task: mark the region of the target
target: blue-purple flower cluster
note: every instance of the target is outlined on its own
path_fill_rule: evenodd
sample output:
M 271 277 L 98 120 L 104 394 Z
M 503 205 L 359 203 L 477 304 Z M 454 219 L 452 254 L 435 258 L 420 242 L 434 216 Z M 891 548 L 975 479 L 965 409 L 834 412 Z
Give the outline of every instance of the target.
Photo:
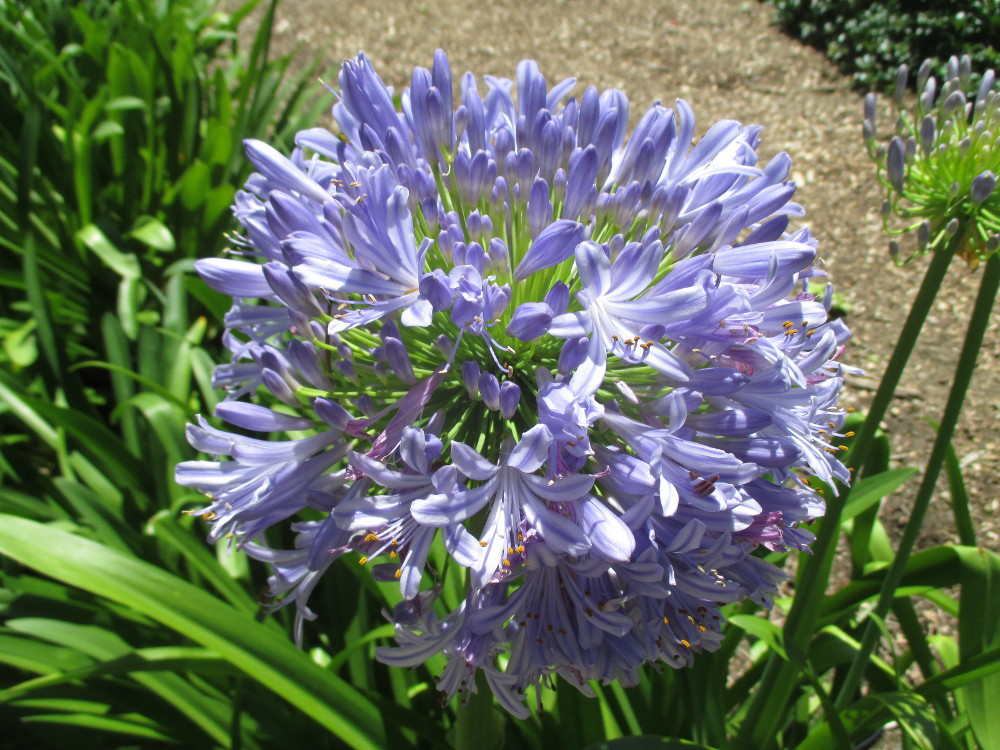
M 806 550 L 813 536 L 804 527 L 825 507 L 808 480 L 849 481 L 830 441 L 842 431 L 840 355 L 849 331 L 827 315 L 833 288 L 815 293 L 821 272 L 809 230 L 788 231 L 789 216 L 799 214 L 785 153 L 757 167 L 758 127 L 718 121 L 695 143 L 695 117 L 686 102 L 649 107 L 628 139 L 629 102 L 621 91 L 588 89 L 571 99 L 572 78 L 549 88 L 534 62 L 520 62 L 515 81 L 464 74 L 456 95 L 447 57 L 438 51 L 431 71 L 418 67 L 397 111 L 392 94 L 363 55 L 342 65 L 334 113 L 341 135 L 319 128 L 301 132 L 290 157 L 257 140 L 245 143 L 256 172 L 236 198 L 235 214 L 245 231 L 232 258 L 199 260 L 197 270 L 210 286 L 235 299 L 225 321 L 232 361 L 216 368 L 215 382 L 229 391 L 216 416 L 245 431 L 290 433 L 282 440 L 263 440 L 217 429 L 204 420 L 188 429 L 190 444 L 217 459 L 179 464 L 176 481 L 209 494 L 212 502 L 197 512 L 212 523 L 211 538 L 229 538 L 272 568 L 271 593 L 279 604 L 295 603 L 301 620 L 313 618 L 306 601 L 327 567 L 340 556 L 361 554 L 380 580 L 398 580 L 403 600 L 394 610 L 397 646 L 379 648 L 377 657 L 390 665 L 415 666 L 441 654 L 447 659 L 437 687 L 449 697 L 473 690 L 479 669 L 506 710 L 523 717 L 525 691 L 559 675 L 586 693 L 590 679 L 635 684 L 642 664 L 658 660 L 679 668 L 720 643 L 721 606 L 748 597 L 766 606 L 783 572 L 753 554 L 758 548 Z M 267 545 L 266 530 L 294 518 L 295 549 Z M 461 576 L 464 598 L 448 606 L 440 575 Z M 240 400 L 247 395 L 268 398 L 269 407 Z

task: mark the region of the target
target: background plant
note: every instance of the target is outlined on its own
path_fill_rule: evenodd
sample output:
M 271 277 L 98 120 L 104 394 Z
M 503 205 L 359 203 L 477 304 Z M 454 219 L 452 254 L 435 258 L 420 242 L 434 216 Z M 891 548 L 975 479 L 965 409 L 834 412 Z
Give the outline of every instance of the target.
M 372 721 L 370 706 L 287 645 L 275 623 L 256 625 L 254 589 L 236 557 L 219 564 L 176 510 L 186 501 L 170 478 L 174 462 L 188 454 L 181 435 L 183 422 L 216 400 L 209 381 L 213 355 L 200 346 L 207 328 L 223 311 L 200 285 L 187 290 L 189 259 L 224 243 L 233 183 L 246 173 L 240 139 L 254 135 L 282 138 L 315 120 L 317 108 L 304 106 L 303 96 L 315 85 L 309 68 L 287 76 L 290 58 L 268 59 L 274 5 L 268 7 L 248 54 L 236 47 L 236 27 L 259 3 L 244 4 L 231 17 L 215 13 L 213 4 L 194 0 L 62 3 L 38 0 L 4 4 L 0 13 L 0 327 L 3 337 L 0 378 L 0 510 L 11 514 L 3 529 L 38 552 L 54 541 L 16 531 L 18 523 L 43 522 L 74 535 L 55 546 L 83 544 L 62 570 L 68 580 L 93 590 L 101 560 L 109 554 L 125 598 L 120 606 L 23 569 L 8 557 L 3 560 L 2 682 L 8 687 L 34 676 L 57 676 L 52 682 L 3 693 L 2 722 L 19 728 L 2 742 L 38 746 L 60 745 L 86 727 L 97 746 L 114 746 L 115 736 L 215 744 L 259 742 L 269 731 L 241 719 L 241 707 L 265 699 L 241 688 L 246 673 L 278 689 L 287 678 L 274 674 L 275 664 L 299 664 L 301 687 L 285 683 L 282 691 L 332 729 Z M 198 597 L 184 581 L 210 581 L 223 600 L 183 613 L 180 603 L 159 626 L 142 605 L 141 581 L 154 582 L 160 604 L 172 594 Z M 228 620 L 235 623 L 227 657 L 189 645 Z M 316 702 L 326 690 L 328 706 L 355 706 L 351 718 Z M 114 580 L 98 592 L 114 599 Z M 270 709 L 261 715 L 280 720 L 281 710 Z
M 786 32 L 821 50 L 862 89 L 884 89 L 892 87 L 896 69 L 902 63 L 914 69 L 925 59 L 934 58 L 938 73 L 943 72 L 944 61 L 957 50 L 969 53 L 977 71 L 1000 67 L 1000 53 L 995 44 L 1000 35 L 1000 18 L 995 0 L 971 0 L 959 3 L 952 0 L 875 0 L 869 3 L 858 0 L 768 0 L 774 6 L 777 20 Z

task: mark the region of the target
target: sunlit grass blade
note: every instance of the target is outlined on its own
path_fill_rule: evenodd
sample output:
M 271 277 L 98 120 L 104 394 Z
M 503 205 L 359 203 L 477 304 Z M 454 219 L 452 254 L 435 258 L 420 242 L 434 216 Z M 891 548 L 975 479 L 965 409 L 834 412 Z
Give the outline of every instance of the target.
M 976 533 L 970 511 L 970 500 L 961 465 L 953 444 L 948 449 L 945 459 L 945 469 L 951 497 L 951 503 L 956 529 L 960 543 L 966 546 L 976 546 Z
M 16 517 L 0 516 L 0 552 L 57 579 L 129 606 L 213 650 L 353 746 L 374 749 L 383 746 L 384 730 L 379 712 L 373 704 L 341 680 L 315 665 L 303 654 L 246 615 L 192 585 L 153 566 L 65 532 Z
M 150 533 L 174 550 L 181 554 L 191 568 L 188 578 L 193 580 L 196 576 L 200 577 L 220 594 L 233 606 L 256 618 L 260 611 L 260 604 L 250 597 L 244 589 L 219 566 L 203 539 L 197 538 L 188 530 L 183 528 L 171 511 L 161 511 L 150 520 L 148 528 Z M 264 625 L 280 633 L 281 629 L 273 619 L 266 619 Z
M 174 738 L 169 728 L 145 720 L 141 715 L 133 714 L 126 717 L 96 715 L 88 713 L 54 713 L 52 714 L 37 714 L 23 717 L 21 721 L 27 724 L 44 723 L 66 725 L 85 730 L 92 730 L 104 733 L 118 734 L 139 739 L 172 742 Z
M 216 742 L 225 746 L 229 744 L 228 722 L 229 710 L 225 703 L 214 699 L 195 689 L 179 675 L 161 671 L 143 671 L 130 673 L 131 678 L 177 709 Z M 52 620 L 33 618 L 7 621 L 7 627 L 59 645 L 77 650 L 101 662 L 105 662 L 133 657 L 135 653 L 130 645 L 116 634 L 102 628 Z M 100 668 L 99 664 L 94 664 L 95 671 Z
M 960 654 L 963 662 L 983 652 L 1000 646 L 1000 556 L 985 549 L 963 548 L 962 556 L 964 563 L 959 624 Z M 1000 714 L 997 710 L 996 699 L 1000 692 L 1000 674 L 993 674 L 962 689 L 965 707 L 973 733 L 982 748 L 1000 747 Z
M 590 745 L 584 750 L 718 750 L 716 748 L 706 745 L 684 740 L 650 736 L 636 736 L 634 737 L 625 737 Z
M 197 647 L 152 647 L 136 649 L 124 656 L 93 663 L 83 667 L 45 675 L 27 680 L 0 691 L 0 703 L 24 696 L 34 691 L 51 688 L 62 684 L 84 682 L 96 677 L 131 674 L 144 671 L 163 672 L 185 672 L 236 675 L 238 671 L 236 667 L 209 650 Z

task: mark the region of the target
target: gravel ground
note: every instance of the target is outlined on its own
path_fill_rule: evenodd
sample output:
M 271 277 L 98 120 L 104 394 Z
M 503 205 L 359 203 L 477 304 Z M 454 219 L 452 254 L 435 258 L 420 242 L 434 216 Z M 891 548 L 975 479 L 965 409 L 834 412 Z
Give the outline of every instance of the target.
M 527 57 L 535 59 L 551 83 L 573 75 L 582 85 L 622 88 L 633 104 L 633 123 L 650 102 L 686 98 L 699 118 L 698 136 L 719 118 L 764 125 L 763 160 L 784 149 L 792 156 L 798 201 L 807 209 L 806 222 L 820 242 L 821 254 L 843 300 L 855 338 L 844 360 L 864 368 L 868 375 L 849 379 L 845 401 L 863 410 L 873 392 L 927 263 L 924 258 L 900 270 L 890 263 L 877 211 L 882 199 L 860 139 L 862 98 L 821 54 L 784 35 L 771 24 L 770 8 L 752 0 L 648 0 L 642 3 L 604 0 L 538 0 L 530 4 L 509 0 L 482 3 L 391 0 L 346 3 L 342 0 L 283 0 L 273 45 L 279 53 L 300 46 L 303 59 L 318 53 L 331 71 L 341 60 L 364 50 L 387 83 L 401 90 L 415 65 L 429 66 L 436 48 L 447 50 L 455 75 L 468 70 L 513 78 L 516 62 Z M 887 419 L 896 465 L 923 465 L 934 437 L 927 420 L 939 420 L 979 276 L 956 262 L 949 273 Z M 1000 315 L 994 313 L 955 443 L 965 470 L 983 545 L 998 549 L 1000 440 L 995 426 L 1000 416 Z M 944 482 L 926 524 L 924 545 L 955 539 Z M 888 502 L 882 516 L 892 533 L 906 521 L 916 479 Z

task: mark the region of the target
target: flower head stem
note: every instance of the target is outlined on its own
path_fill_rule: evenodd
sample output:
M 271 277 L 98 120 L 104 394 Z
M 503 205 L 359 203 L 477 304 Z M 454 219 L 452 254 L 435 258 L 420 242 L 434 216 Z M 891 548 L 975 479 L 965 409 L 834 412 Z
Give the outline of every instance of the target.
M 923 521 L 947 455 L 973 374 L 994 304 L 1000 289 L 1000 257 L 994 254 L 986 262 L 977 297 L 970 318 L 964 343 L 960 353 L 953 381 L 929 459 L 915 500 L 891 565 L 885 576 L 877 604 L 866 623 L 861 645 L 841 686 L 836 702 L 837 709 L 843 709 L 853 697 L 880 634 L 879 624 L 889 612 L 896 590 L 900 583 L 911 552 L 921 529 Z

